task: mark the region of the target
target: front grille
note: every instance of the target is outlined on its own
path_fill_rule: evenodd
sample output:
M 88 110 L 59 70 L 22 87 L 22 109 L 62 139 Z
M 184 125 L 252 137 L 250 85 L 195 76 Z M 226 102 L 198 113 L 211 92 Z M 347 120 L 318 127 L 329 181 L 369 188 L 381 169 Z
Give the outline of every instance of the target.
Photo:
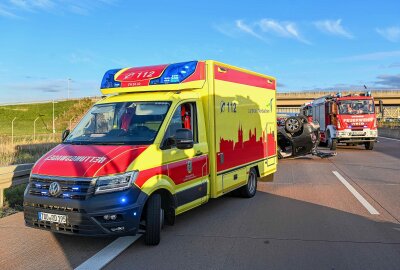
M 61 193 L 56 197 L 59 198 L 80 200 L 84 200 L 93 195 L 94 191 L 94 183 L 91 179 L 75 178 L 64 178 L 45 176 L 35 175 L 31 175 L 30 181 L 29 194 L 36 196 L 41 196 L 50 197 L 49 188 L 51 183 L 56 182 L 60 185 L 61 189 Z
M 57 231 L 62 231 L 72 233 L 79 233 L 79 226 L 75 225 L 63 224 L 54 224 L 54 229 Z M 51 223 L 47 221 L 35 221 L 31 224 L 35 227 L 41 228 L 49 230 L 53 229 L 52 228 L 52 223 Z
M 25 201 L 24 206 L 26 206 L 38 208 L 45 210 L 54 210 L 66 212 L 87 213 L 86 212 L 86 211 L 82 209 L 69 207 L 64 206 L 50 205 L 46 204 L 30 203 L 26 203 Z

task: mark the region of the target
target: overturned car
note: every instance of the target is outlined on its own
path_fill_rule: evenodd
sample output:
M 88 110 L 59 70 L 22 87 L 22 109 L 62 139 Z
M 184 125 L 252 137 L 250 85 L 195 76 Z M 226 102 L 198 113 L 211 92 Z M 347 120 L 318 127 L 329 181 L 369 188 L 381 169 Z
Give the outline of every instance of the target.
M 293 116 L 286 119 L 284 125 L 278 127 L 278 143 L 278 158 L 285 158 L 302 156 L 310 154 L 323 158 L 331 157 L 336 155 L 336 152 L 324 152 L 317 149 L 319 143 L 320 133 L 320 125 L 316 122 L 309 122 L 306 116 L 300 115 L 298 116 Z

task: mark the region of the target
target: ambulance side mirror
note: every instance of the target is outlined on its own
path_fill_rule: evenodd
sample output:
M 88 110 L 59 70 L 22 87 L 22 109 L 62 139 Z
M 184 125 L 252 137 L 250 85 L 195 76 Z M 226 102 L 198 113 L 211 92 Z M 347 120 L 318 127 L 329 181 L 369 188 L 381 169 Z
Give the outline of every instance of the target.
M 193 148 L 194 143 L 193 138 L 193 134 L 191 130 L 189 129 L 185 129 L 181 128 L 183 129 L 177 129 L 175 135 L 175 139 L 176 147 L 179 149 L 189 149 Z
M 70 133 L 70 131 L 71 130 L 67 129 L 62 133 L 62 136 L 61 141 L 63 141 L 67 138 Z

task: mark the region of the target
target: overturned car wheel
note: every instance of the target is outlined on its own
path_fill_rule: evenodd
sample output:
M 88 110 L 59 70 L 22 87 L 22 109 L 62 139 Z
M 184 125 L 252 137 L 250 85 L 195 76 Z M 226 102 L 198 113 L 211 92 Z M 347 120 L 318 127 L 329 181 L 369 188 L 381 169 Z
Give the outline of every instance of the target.
M 292 134 L 297 132 L 300 131 L 300 130 L 302 126 L 302 121 L 300 118 L 296 117 L 290 117 L 286 119 L 285 124 L 285 130 L 290 133 L 292 133 Z

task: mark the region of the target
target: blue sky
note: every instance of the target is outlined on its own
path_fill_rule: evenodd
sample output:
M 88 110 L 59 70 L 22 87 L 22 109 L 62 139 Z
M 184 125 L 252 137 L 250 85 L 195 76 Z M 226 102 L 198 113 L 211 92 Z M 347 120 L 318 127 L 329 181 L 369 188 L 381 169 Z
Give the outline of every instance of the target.
M 365 83 L 369 88 L 382 89 L 400 88 L 400 1 L 296 1 L 228 1 L 179 1 L 65 0 L 0 0 L 0 103 L 65 98 L 67 94 L 67 79 L 71 78 L 71 97 L 99 95 L 99 85 L 105 71 L 113 68 L 159 64 L 201 59 L 214 59 L 277 77 L 280 91 L 294 91 L 324 89 L 361 89 Z

